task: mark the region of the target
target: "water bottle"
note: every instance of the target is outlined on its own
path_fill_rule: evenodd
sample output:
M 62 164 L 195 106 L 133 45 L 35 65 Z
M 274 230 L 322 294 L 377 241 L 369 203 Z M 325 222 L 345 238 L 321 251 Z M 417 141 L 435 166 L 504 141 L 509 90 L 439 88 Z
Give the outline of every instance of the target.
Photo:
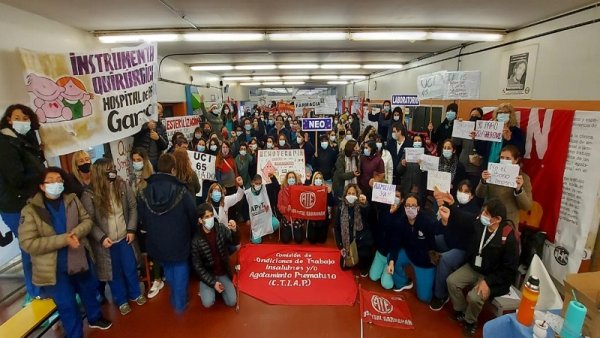
M 539 295 L 540 291 L 539 284 L 539 279 L 535 276 L 531 275 L 528 279 L 522 290 L 522 296 L 517 313 L 516 318 L 520 323 L 526 326 L 531 326 L 533 322 L 534 318 L 534 314 L 535 308 Z

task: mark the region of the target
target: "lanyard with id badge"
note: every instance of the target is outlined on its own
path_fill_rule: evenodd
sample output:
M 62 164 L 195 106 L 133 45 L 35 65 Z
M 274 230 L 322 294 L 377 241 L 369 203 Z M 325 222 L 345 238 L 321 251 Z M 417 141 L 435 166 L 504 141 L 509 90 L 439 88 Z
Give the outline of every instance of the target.
M 486 229 L 484 229 L 480 243 L 478 254 L 475 258 L 475 266 L 479 268 L 481 268 L 482 264 L 482 251 L 491 241 L 495 236 L 498 229 L 496 229 L 484 243 L 485 235 L 487 231 L 487 227 Z

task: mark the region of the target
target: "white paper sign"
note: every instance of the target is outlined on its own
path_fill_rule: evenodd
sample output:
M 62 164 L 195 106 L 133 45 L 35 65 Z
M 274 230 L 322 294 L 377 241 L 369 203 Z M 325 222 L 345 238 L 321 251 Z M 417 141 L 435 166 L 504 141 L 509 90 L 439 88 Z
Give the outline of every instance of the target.
M 421 159 L 424 154 L 424 148 L 405 148 L 405 158 L 407 163 L 416 163 Z
M 519 165 L 488 163 L 488 170 L 491 175 L 490 179 L 488 180 L 488 184 L 492 184 L 514 188 L 516 188 L 516 179 L 519 174 L 520 169 Z
M 305 178 L 305 158 L 303 149 L 292 149 L 288 150 L 258 150 L 257 168 L 257 172 L 262 178 L 264 183 L 268 184 L 272 182 L 269 177 L 272 174 L 276 175 L 279 182 L 283 182 L 285 175 L 289 172 L 293 172 L 301 176 L 301 182 L 304 182 Z
M 455 121 L 454 123 L 452 135 L 453 138 L 470 139 L 471 139 L 470 133 L 471 134 L 475 129 L 475 122 L 473 121 Z
M 396 186 L 391 184 L 387 184 L 378 182 L 375 182 L 373 187 L 372 196 L 372 201 L 377 202 L 393 205 L 395 202 L 395 196 Z
M 130 155 L 133 147 L 133 137 L 128 137 L 116 141 L 110 142 L 110 146 L 113 162 L 119 176 L 126 181 L 129 182 L 129 179 L 133 172 L 132 163 Z
M 498 142 L 502 142 L 502 134 L 504 126 L 503 122 L 494 121 L 490 121 L 478 120 L 476 126 L 476 135 L 475 139 L 477 140 Z
M 469 99 L 479 99 L 480 93 L 481 71 L 455 71 L 453 72 L 447 72 L 446 86 L 444 96 L 444 100 Z
M 427 190 L 434 191 L 435 186 L 442 192 L 450 192 L 451 186 L 451 173 L 438 171 L 430 170 L 427 177 Z
M 439 72 L 422 75 L 417 78 L 417 93 L 419 100 L 431 98 L 441 98 L 445 95 L 446 84 L 447 78 L 446 71 L 441 71 Z
M 201 197 L 202 193 L 203 181 L 206 180 L 212 181 L 216 181 L 215 164 L 217 157 L 209 154 L 191 151 L 188 151 L 188 156 L 192 165 L 192 169 L 194 170 L 197 175 L 200 182 L 201 189 L 197 196 Z
M 435 171 L 439 170 L 439 157 L 428 155 L 422 155 L 421 160 L 420 169 L 424 171 Z

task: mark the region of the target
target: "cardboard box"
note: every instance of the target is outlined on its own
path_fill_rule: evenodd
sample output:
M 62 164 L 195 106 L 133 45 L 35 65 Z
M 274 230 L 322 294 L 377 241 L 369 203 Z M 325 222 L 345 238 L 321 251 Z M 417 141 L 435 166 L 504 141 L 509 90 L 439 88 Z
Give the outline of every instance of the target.
M 572 290 L 575 290 L 577 300 L 583 304 L 587 309 L 586 319 L 585 320 L 583 330 L 583 335 L 593 338 L 600 338 L 600 272 L 593 272 L 589 273 L 573 274 L 567 276 L 565 283 L 565 299 L 562 314 L 563 318 L 565 315 L 567 306 L 573 297 Z

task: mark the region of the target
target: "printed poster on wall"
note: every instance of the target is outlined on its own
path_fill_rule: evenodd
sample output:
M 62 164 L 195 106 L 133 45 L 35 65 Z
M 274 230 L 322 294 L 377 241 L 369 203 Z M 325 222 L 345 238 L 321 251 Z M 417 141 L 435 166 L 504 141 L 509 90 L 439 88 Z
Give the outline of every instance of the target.
M 133 137 L 128 137 L 123 139 L 115 141 L 110 142 L 110 148 L 113 161 L 118 175 L 127 182 L 129 182 L 129 179 L 133 173 L 132 163 L 130 155 L 133 147 Z
M 499 96 L 500 99 L 530 99 L 532 94 L 535 75 L 535 69 L 536 65 L 538 48 L 539 46 L 536 44 L 525 47 L 504 52 L 501 59 L 500 73 Z
M 272 174 L 276 176 L 280 184 L 284 181 L 285 175 L 289 172 L 293 172 L 301 177 L 300 181 L 304 183 L 306 175 L 304 151 L 303 149 L 291 149 L 287 150 L 258 150 L 257 168 L 257 172 L 262 178 L 264 184 L 270 184 L 271 182 L 270 175 Z
M 24 80 L 31 99 L 30 104 L 41 122 L 40 133 L 46 157 L 58 156 L 97 145 L 125 138 L 138 132 L 144 123 L 156 119 L 157 52 L 157 44 L 143 44 L 136 47 L 124 47 L 103 51 L 59 53 L 43 53 L 19 48 L 19 53 L 25 69 Z
M 165 118 L 163 123 L 166 129 L 167 137 L 169 144 L 175 132 L 182 132 L 187 139 L 190 143 L 193 137 L 195 129 L 200 126 L 200 117 L 196 115 L 191 115 L 189 116 L 181 116 L 175 117 Z

